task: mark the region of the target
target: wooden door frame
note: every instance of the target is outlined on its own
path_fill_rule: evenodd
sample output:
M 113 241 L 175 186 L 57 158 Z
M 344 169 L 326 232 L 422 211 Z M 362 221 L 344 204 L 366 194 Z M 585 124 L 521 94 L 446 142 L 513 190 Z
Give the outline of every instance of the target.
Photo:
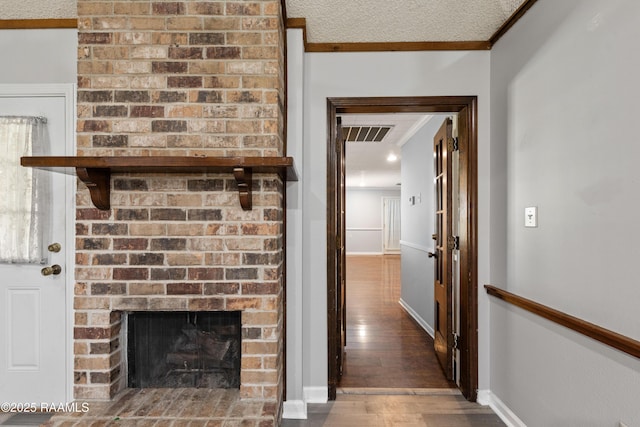
M 460 239 L 460 313 L 461 335 L 459 342 L 461 353 L 460 370 L 461 374 L 460 387 L 462 394 L 470 401 L 475 401 L 477 397 L 478 373 L 478 318 L 477 314 L 478 292 L 477 265 L 477 203 L 478 199 L 477 182 L 477 158 L 478 142 L 477 119 L 477 96 L 438 96 L 436 97 L 375 97 L 327 98 L 327 293 L 328 363 L 328 378 L 329 400 L 335 400 L 339 376 L 336 354 L 340 350 L 337 341 L 339 337 L 337 313 L 337 294 L 338 284 L 336 280 L 338 263 L 336 247 L 336 237 L 340 228 L 345 226 L 339 222 L 336 210 L 337 170 L 340 158 L 335 145 L 336 123 L 337 114 L 405 113 L 458 113 L 466 110 L 468 129 L 459 131 L 466 132 L 468 147 L 460 146 L 460 208 L 461 216 Z

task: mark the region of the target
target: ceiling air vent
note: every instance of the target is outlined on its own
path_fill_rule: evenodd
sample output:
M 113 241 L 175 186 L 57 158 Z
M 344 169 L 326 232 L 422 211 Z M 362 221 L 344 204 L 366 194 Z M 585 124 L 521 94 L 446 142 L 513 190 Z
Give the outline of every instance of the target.
M 394 126 L 350 126 L 352 127 L 345 126 L 342 129 L 346 141 L 355 142 L 381 142 L 391 129 Z

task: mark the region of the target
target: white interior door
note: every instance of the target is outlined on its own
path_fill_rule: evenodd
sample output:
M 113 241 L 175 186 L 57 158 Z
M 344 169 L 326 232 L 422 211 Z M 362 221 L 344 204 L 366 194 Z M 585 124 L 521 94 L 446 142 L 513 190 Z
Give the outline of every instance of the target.
M 71 335 L 69 326 L 72 314 L 70 280 L 73 276 L 73 241 L 68 235 L 67 211 L 71 211 L 70 196 L 74 180 L 67 175 L 50 172 L 52 194 L 50 200 L 51 230 L 46 234 L 49 241 L 44 244 L 59 243 L 61 249 L 57 252 L 44 250 L 47 254 L 46 264 L 0 264 L 0 402 L 62 403 L 71 399 Z M 0 85 L 0 116 L 42 116 L 47 118 L 47 130 L 52 155 L 69 155 L 73 149 L 73 85 L 10 85 Z M 61 266 L 61 273 L 46 276 L 41 273 L 42 268 L 54 264 Z
M 383 253 L 390 254 L 400 253 L 401 222 L 400 217 L 400 197 L 383 197 Z

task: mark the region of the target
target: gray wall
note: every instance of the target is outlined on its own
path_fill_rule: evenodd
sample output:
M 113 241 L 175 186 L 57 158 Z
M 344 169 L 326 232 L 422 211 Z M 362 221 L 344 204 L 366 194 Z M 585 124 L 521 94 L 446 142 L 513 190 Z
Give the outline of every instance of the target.
M 433 282 L 434 278 L 434 261 L 428 257 L 428 251 L 433 251 L 434 243 L 431 236 L 434 232 L 434 203 L 433 138 L 444 120 L 444 116 L 433 116 L 402 148 L 402 218 L 401 261 L 402 287 L 401 292 L 402 304 L 417 321 L 433 336 L 434 314 Z M 412 206 L 409 201 L 409 197 L 416 197 L 416 203 Z
M 636 53 L 640 30 L 640 4 L 635 0 L 567 0 L 561 1 L 541 0 L 496 44 L 491 54 L 491 117 L 492 151 L 491 176 L 492 248 L 491 279 L 493 284 L 639 340 L 640 320 L 637 307 L 640 296 L 636 267 L 638 252 L 633 245 L 640 237 L 637 221 L 640 146 L 632 127 L 638 113 L 640 58 Z M 491 300 L 491 392 L 528 426 L 617 426 L 620 420 L 631 426 L 640 425 L 640 361 L 511 306 Z M 524 207 L 538 206 L 539 227 L 524 228 Z
M 327 130 L 326 115 L 327 97 L 422 96 L 478 95 L 479 120 L 479 173 L 480 179 L 479 192 L 482 203 L 478 206 L 479 220 L 479 283 L 487 283 L 489 279 L 489 206 L 487 202 L 489 198 L 488 176 L 489 172 L 489 51 L 461 52 L 443 52 L 312 53 L 304 53 L 304 133 L 303 140 L 304 158 L 302 239 L 305 243 L 302 256 L 303 260 L 303 307 L 301 319 L 288 317 L 288 322 L 301 323 L 307 340 L 303 340 L 304 393 L 327 396 L 327 315 L 326 296 L 327 289 L 326 238 L 326 152 Z M 481 387 L 488 388 L 489 369 L 488 348 L 488 300 L 483 294 L 479 303 L 480 342 L 479 359 L 479 381 Z M 288 342 L 288 346 L 299 344 Z
M 12 65 L 0 67 L 0 84 L 11 83 L 77 83 L 77 29 L 46 29 L 44 30 L 0 30 L 0 52 L 2 52 L 2 63 Z
M 378 255 L 383 253 L 383 197 L 400 197 L 400 190 L 368 189 L 348 188 L 346 192 L 346 250 L 347 254 L 367 254 Z

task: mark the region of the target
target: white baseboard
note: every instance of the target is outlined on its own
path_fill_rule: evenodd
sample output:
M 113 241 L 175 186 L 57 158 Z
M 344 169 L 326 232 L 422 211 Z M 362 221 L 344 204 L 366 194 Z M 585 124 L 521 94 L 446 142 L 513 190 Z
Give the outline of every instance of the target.
M 483 406 L 489 406 L 491 402 L 490 403 L 491 392 L 488 390 L 478 390 L 477 392 L 477 396 L 476 401 L 477 403 Z
M 307 419 L 307 403 L 315 403 L 326 404 L 328 401 L 328 387 L 303 387 L 303 394 L 304 400 L 290 400 L 283 402 L 283 419 Z
M 525 423 L 521 420 L 494 394 L 489 390 L 478 390 L 477 401 L 479 404 L 491 407 L 493 411 L 497 414 L 506 425 L 510 427 L 527 427 Z
M 433 338 L 435 333 L 433 328 L 416 312 L 402 299 L 400 299 L 399 303 L 416 322 Z
M 307 419 L 307 407 L 306 403 L 302 400 L 289 400 L 283 402 L 283 418 L 288 419 Z
M 304 399 L 306 403 L 328 403 L 328 387 L 324 386 L 322 387 L 303 387 L 303 393 Z

